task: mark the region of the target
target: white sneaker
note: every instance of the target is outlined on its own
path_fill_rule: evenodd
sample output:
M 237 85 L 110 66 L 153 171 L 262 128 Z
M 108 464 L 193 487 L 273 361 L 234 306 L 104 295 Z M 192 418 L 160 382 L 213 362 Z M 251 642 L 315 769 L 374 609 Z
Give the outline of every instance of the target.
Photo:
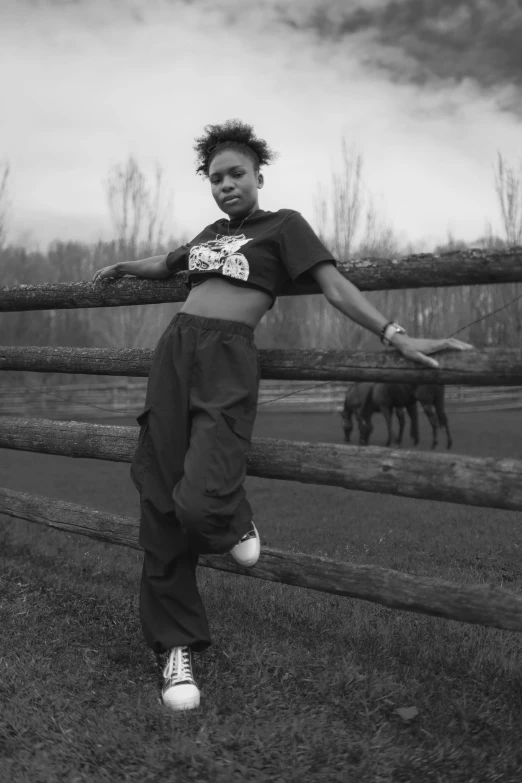
M 163 672 L 164 684 L 162 688 L 162 699 L 164 704 L 174 710 L 185 710 L 197 708 L 200 703 L 200 692 L 194 680 L 192 665 L 193 656 L 191 649 L 187 646 L 173 648 L 169 651 L 166 665 Z
M 232 557 L 241 565 L 245 567 L 251 567 L 257 563 L 260 555 L 260 538 L 257 529 L 252 521 L 252 529 L 248 532 L 240 539 L 239 543 L 232 548 L 231 553 Z

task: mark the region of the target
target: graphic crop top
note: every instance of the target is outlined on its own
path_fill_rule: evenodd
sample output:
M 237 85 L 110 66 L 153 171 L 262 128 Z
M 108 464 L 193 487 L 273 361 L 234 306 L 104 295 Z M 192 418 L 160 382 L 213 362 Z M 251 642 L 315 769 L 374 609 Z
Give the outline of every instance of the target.
M 271 310 L 277 297 L 290 280 L 295 281 L 320 261 L 328 261 L 337 265 L 336 260 L 327 249 L 306 220 L 295 210 L 281 209 L 276 212 L 258 210 L 244 222 L 238 235 L 233 233 L 242 222 L 238 219 L 229 220 L 221 219 L 209 225 L 188 243 L 167 254 L 166 265 L 173 273 L 187 269 L 190 288 L 213 276 L 225 277 L 232 284 L 260 289 L 272 296 Z

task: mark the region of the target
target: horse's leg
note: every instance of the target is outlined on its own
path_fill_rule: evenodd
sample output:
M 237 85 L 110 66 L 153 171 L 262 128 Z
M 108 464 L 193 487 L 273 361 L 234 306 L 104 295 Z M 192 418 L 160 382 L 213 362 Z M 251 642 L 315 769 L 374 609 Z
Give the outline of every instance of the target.
M 442 388 L 442 393 L 438 395 L 435 404 L 439 425 L 440 427 L 444 427 L 447 437 L 447 449 L 450 449 L 452 445 L 452 437 L 450 432 L 448 420 L 444 408 L 444 389 Z
M 353 428 L 352 415 L 352 411 L 346 411 L 345 409 L 342 413 L 343 426 L 344 434 L 344 439 L 346 443 L 350 442 L 351 435 Z
M 438 422 L 433 405 L 425 403 L 423 405 L 423 409 L 429 421 L 432 428 L 432 444 L 431 448 L 435 449 L 438 443 Z
M 365 412 L 361 411 L 357 413 L 357 417 L 359 429 L 359 444 L 365 446 L 369 444 L 370 437 L 373 431 L 372 418 L 372 414 L 367 411 Z
M 392 442 L 392 409 L 385 405 L 381 405 L 380 409 L 385 419 L 388 431 L 388 437 L 386 445 L 388 447 L 390 447 Z
M 365 393 L 363 396 L 360 409 L 358 411 L 360 438 L 360 445 L 368 445 L 369 443 L 370 437 L 373 431 L 372 418 L 373 414 L 379 409 L 374 405 L 373 396 L 375 384 L 365 384 Z
M 359 435 L 359 445 L 367 445 L 369 438 L 368 429 L 369 423 L 363 416 L 359 410 L 356 415 L 358 425 Z
M 407 407 L 407 411 L 410 418 L 410 436 L 414 444 L 414 445 L 418 445 L 419 441 L 418 418 L 418 413 L 417 402 L 415 401 L 408 406 Z
M 402 445 L 402 439 L 404 430 L 405 422 L 405 416 L 404 409 L 401 407 L 396 408 L 396 413 L 399 423 L 399 432 L 397 440 L 397 444 Z
M 438 413 L 439 425 L 445 429 L 447 437 L 447 449 L 450 449 L 452 446 L 452 437 L 450 432 L 448 420 L 446 415 L 444 411 L 439 410 Z

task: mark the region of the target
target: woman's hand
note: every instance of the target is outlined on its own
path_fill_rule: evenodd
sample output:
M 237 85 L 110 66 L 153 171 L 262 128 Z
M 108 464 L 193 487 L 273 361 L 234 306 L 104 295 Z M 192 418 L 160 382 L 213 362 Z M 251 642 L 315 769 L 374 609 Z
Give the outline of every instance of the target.
M 93 277 L 93 282 L 97 282 L 106 279 L 122 277 L 128 275 L 141 278 L 150 279 L 160 279 L 171 277 L 173 273 L 166 263 L 167 255 L 164 254 L 131 261 L 122 261 L 98 270 Z
M 117 278 L 122 276 L 127 273 L 122 271 L 121 267 L 122 266 L 118 263 L 102 268 L 96 271 L 93 277 L 93 282 L 100 281 L 104 279 Z
M 445 350 L 469 350 L 475 348 L 471 344 L 463 342 L 454 338 L 433 339 L 429 338 L 414 338 L 407 335 L 397 333 L 391 339 L 391 345 L 398 350 L 405 357 L 430 367 L 437 368 L 441 365 L 435 360 L 427 355 L 435 353 Z

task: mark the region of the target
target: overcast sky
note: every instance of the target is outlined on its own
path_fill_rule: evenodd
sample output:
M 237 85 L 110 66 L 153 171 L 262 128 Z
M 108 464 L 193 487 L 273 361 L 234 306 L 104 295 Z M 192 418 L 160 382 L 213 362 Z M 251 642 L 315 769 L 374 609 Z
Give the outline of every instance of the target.
M 296 208 L 315 226 L 314 198 L 321 183 L 326 186 L 339 159 L 341 136 L 364 156 L 364 180 L 376 199 L 379 211 L 404 241 L 423 242 L 426 249 L 447 238 L 448 231 L 471 242 L 483 233 L 487 219 L 500 232 L 500 218 L 494 187 L 493 166 L 498 149 L 514 164 L 522 157 L 521 109 L 522 81 L 522 12 L 516 0 L 317 0 L 2 0 L 0 7 L 0 90 L 2 97 L 0 157 L 11 163 L 9 239 L 44 245 L 53 238 L 91 240 L 111 235 L 103 184 L 110 166 L 134 155 L 147 172 L 159 161 L 175 199 L 168 233 L 194 235 L 207 223 L 221 216 L 210 195 L 208 183 L 194 174 L 193 138 L 208 124 L 238 117 L 251 124 L 281 155 L 266 171 L 260 206 L 266 209 Z

